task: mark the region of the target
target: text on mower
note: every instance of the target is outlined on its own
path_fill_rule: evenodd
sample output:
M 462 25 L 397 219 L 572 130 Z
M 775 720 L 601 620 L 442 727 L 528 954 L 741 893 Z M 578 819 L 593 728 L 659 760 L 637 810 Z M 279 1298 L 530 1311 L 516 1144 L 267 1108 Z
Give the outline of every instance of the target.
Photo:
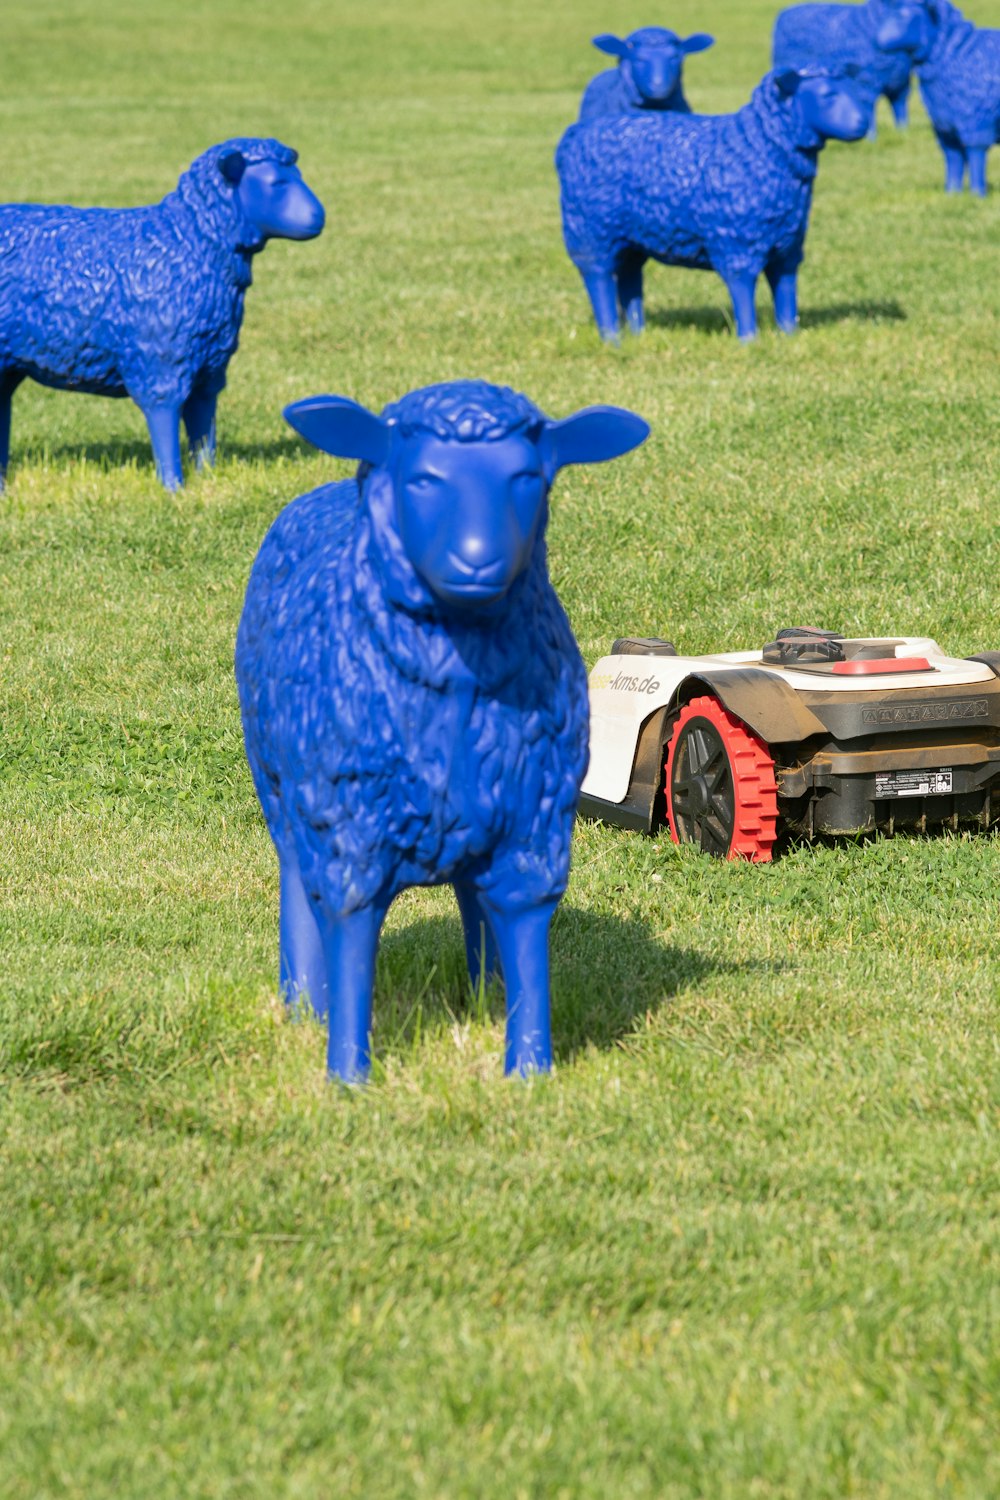
M 910 724 L 984 718 L 989 718 L 989 704 L 986 698 L 923 703 L 915 702 L 894 705 L 878 705 L 862 710 L 862 722 L 873 724 Z
M 641 679 L 624 673 L 620 673 L 613 678 L 608 674 L 596 674 L 591 677 L 590 684 L 592 688 L 609 690 L 652 694 L 660 688 L 661 684 L 659 680 L 650 676 Z

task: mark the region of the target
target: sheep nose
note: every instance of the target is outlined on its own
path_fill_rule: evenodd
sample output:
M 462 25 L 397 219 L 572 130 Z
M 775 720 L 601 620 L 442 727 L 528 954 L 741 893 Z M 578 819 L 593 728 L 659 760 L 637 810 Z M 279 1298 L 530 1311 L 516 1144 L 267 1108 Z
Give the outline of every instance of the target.
M 462 570 L 472 570 L 491 565 L 509 551 L 513 539 L 509 533 L 509 524 L 504 516 L 493 513 L 492 508 L 487 506 L 477 507 L 470 503 L 469 512 L 463 519 L 464 523 L 456 527 L 448 542 L 449 553 Z
M 651 88 L 657 94 L 665 94 L 670 92 L 676 81 L 679 70 L 673 61 L 665 60 L 655 66 L 651 74 Z
M 288 213 L 288 221 L 289 237 L 304 239 L 314 238 L 320 234 L 325 224 L 325 210 L 319 199 L 306 188 L 295 200 Z
M 468 539 L 462 546 L 461 553 L 449 549 L 447 556 L 449 563 L 454 569 L 456 574 L 469 581 L 480 583 L 498 582 L 505 575 L 506 561 L 503 557 L 484 560 L 485 546 L 481 538 Z

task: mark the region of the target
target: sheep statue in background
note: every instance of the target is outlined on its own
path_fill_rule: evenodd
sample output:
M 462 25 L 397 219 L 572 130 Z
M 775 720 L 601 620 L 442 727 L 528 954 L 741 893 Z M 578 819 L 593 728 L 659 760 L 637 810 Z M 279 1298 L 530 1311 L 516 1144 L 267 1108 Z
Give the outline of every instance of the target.
M 809 69 L 767 74 L 748 104 L 733 115 L 709 116 L 666 114 L 600 119 L 569 127 L 557 148 L 556 163 L 561 185 L 563 230 L 566 247 L 585 284 L 602 339 L 618 342 L 620 306 L 630 329 L 638 334 L 644 325 L 642 272 L 646 260 L 715 271 L 724 281 L 732 297 L 737 334 L 742 341 L 756 336 L 755 286 L 762 271 L 772 287 L 777 326 L 789 333 L 798 323 L 796 278 L 803 252 L 818 154 L 828 139 L 859 140 L 867 131 L 871 108 L 855 82 L 837 70 Z
M 989 148 L 1000 141 L 1000 30 L 975 28 L 949 0 L 930 0 L 927 15 L 927 41 L 918 59 L 917 72 L 922 98 L 946 161 L 946 192 L 961 192 L 967 167 L 971 193 L 984 197 L 987 190 L 986 162 Z
M 548 420 L 524 395 L 478 381 L 457 381 L 415 390 L 377 416 L 342 396 L 321 396 L 295 403 L 284 413 L 296 431 L 325 452 L 361 461 L 355 479 L 322 486 L 290 503 L 273 524 L 253 565 L 238 633 L 236 667 L 248 759 L 280 867 L 280 975 L 286 1000 L 305 995 L 317 1014 L 329 1017 L 328 1072 L 347 1082 L 367 1075 L 376 942 L 390 901 L 406 886 L 452 883 L 456 890 L 473 984 L 499 968 L 506 985 L 506 1071 L 524 1074 L 551 1066 L 547 928 L 567 883 L 572 823 L 589 752 L 586 670 L 547 571 L 544 540 L 551 483 L 563 465 L 609 460 L 639 445 L 650 430 L 640 417 L 614 407 L 593 407 L 561 421 Z
M 170 194 L 157 205 L 120 211 L 14 203 L 0 207 L 0 486 L 8 463 L 12 395 L 26 377 L 55 388 L 114 397 L 131 397 L 146 416 L 159 478 L 169 490 L 181 485 L 180 421 L 184 421 L 192 454 L 199 465 L 215 461 L 215 406 L 238 340 L 246 291 L 252 281 L 252 259 L 270 238 L 312 239 L 324 228 L 324 208 L 302 179 L 293 150 L 273 139 L 237 138 L 215 146 L 196 159 Z
M 624 39 L 606 33 L 593 38 L 593 45 L 603 52 L 619 58 L 618 67 L 605 70 L 590 81 L 582 98 L 579 118 L 581 122 L 602 116 L 652 111 L 674 111 L 686 114 L 691 112 L 681 86 L 684 56 L 705 50 L 714 44 L 714 38 L 707 34 L 695 34 L 684 39 L 672 31 L 658 27 L 645 27 L 634 31 Z
M 853 68 L 874 103 L 880 95 L 888 99 L 898 129 L 907 126 L 911 71 L 926 37 L 926 11 L 929 0 L 869 0 L 863 4 L 812 3 L 795 5 L 778 13 L 773 35 L 773 66 L 776 70 L 814 66 Z M 874 135 L 874 110 L 871 131 Z

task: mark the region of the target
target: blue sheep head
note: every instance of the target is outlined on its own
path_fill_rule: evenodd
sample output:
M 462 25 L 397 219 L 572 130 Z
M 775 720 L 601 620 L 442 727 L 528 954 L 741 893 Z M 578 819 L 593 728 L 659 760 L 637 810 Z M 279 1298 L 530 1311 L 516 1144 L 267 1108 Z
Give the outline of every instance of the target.
M 882 0 L 882 16 L 875 34 L 876 44 L 882 51 L 907 54 L 916 65 L 926 61 L 933 47 L 938 28 L 938 18 L 932 0 Z
M 480 381 L 454 381 L 415 390 L 377 415 L 344 396 L 318 396 L 289 405 L 284 415 L 298 433 L 324 452 L 361 461 L 357 479 L 372 522 L 373 558 L 394 601 L 413 611 L 449 609 L 487 616 L 530 566 L 546 529 L 548 493 L 557 471 L 568 464 L 608 461 L 637 447 L 649 433 L 648 423 L 632 412 L 611 406 L 592 406 L 558 422 L 549 419 L 521 394 Z
M 271 238 L 307 240 L 318 236 L 324 227 L 325 213 L 322 203 L 306 184 L 297 165 L 297 152 L 275 140 L 235 139 L 215 149 L 216 167 L 231 189 L 246 229 L 245 242 L 252 248 L 260 248 Z
M 865 136 L 869 128 L 874 101 L 860 83 L 853 68 L 810 68 L 778 70 L 771 75 L 779 99 L 791 112 L 792 137 L 797 145 L 807 151 L 820 149 L 827 139 L 855 141 Z
M 684 38 L 665 28 L 645 27 L 635 31 L 625 38 L 619 38 L 611 34 L 603 34 L 593 38 L 593 43 L 599 50 L 619 58 L 619 68 L 631 93 L 646 104 L 654 106 L 668 100 L 680 84 L 684 56 L 707 49 L 715 43 L 711 35 L 700 33 Z

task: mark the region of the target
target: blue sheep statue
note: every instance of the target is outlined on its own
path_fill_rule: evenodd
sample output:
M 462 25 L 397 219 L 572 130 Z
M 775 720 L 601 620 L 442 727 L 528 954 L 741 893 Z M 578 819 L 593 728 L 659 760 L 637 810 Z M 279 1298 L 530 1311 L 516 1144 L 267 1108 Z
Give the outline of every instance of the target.
M 922 98 L 945 158 L 947 192 L 961 192 L 967 168 L 971 193 L 984 197 L 987 191 L 987 156 L 990 148 L 1000 140 L 1000 30 L 977 28 L 946 0 L 930 0 L 927 16 L 927 42 L 918 60 L 917 71 Z
M 133 399 L 146 417 L 159 477 L 168 490 L 182 485 L 179 425 L 183 419 L 197 465 L 214 462 L 216 403 L 238 340 L 246 291 L 252 281 L 252 259 L 270 238 L 311 239 L 324 228 L 324 208 L 302 179 L 294 151 L 274 139 L 238 138 L 219 144 L 198 157 L 161 204 L 134 209 L 110 210 L 27 204 L 0 205 L 0 486 L 8 464 L 12 395 L 27 376 L 52 388 Z
M 582 98 L 579 118 L 581 122 L 602 116 L 651 111 L 674 111 L 687 114 L 691 112 L 682 88 L 683 57 L 707 49 L 715 43 L 712 36 L 702 33 L 682 38 L 672 31 L 658 27 L 645 27 L 634 31 L 624 39 L 606 33 L 593 38 L 593 45 L 603 52 L 619 58 L 619 66 L 603 71 L 590 81 Z
M 280 979 L 287 1000 L 302 996 L 329 1022 L 328 1072 L 347 1082 L 367 1075 L 376 946 L 388 905 L 405 886 L 452 883 L 458 898 L 472 983 L 500 968 L 507 993 L 506 1071 L 544 1071 L 551 1065 L 547 929 L 567 883 L 572 822 L 588 756 L 588 700 L 585 668 L 547 571 L 544 539 L 551 482 L 564 465 L 608 460 L 638 446 L 650 430 L 640 417 L 614 407 L 592 407 L 561 421 L 550 421 L 522 394 L 478 381 L 457 381 L 415 390 L 377 416 L 342 396 L 320 396 L 294 404 L 284 413 L 296 431 L 325 452 L 360 461 L 356 479 L 324 485 L 292 502 L 273 523 L 253 566 L 237 638 L 236 665 L 248 761 L 280 864 Z
M 898 129 L 907 125 L 911 71 L 925 39 L 927 0 L 867 0 L 864 4 L 800 3 L 778 13 L 773 34 L 773 68 L 780 69 L 815 66 L 852 68 L 874 103 L 880 95 L 888 99 Z M 875 134 L 873 112 L 871 133 Z
M 743 341 L 756 336 L 755 285 L 762 271 L 771 285 L 778 327 L 791 333 L 798 323 L 796 278 L 803 252 L 818 154 L 828 138 L 858 141 L 868 129 L 871 107 L 856 83 L 837 70 L 809 69 L 767 74 L 748 104 L 733 115 L 709 116 L 670 114 L 620 116 L 569 127 L 555 154 L 561 186 L 564 244 L 585 284 L 602 339 L 618 342 L 620 306 L 630 329 L 638 334 L 644 326 L 642 272 L 647 259 L 690 268 L 711 269 L 722 277 L 732 297 L 737 334 Z

